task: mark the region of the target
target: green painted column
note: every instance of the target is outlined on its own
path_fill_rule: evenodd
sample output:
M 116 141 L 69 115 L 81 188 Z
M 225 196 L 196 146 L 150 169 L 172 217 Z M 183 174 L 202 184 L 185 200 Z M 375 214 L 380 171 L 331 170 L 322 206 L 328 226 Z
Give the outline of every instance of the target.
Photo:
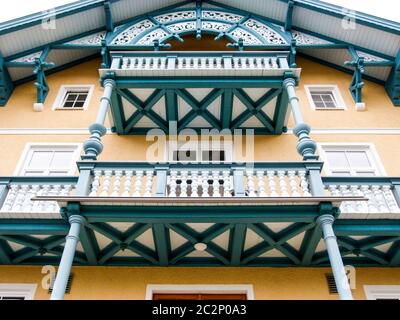
M 107 79 L 103 81 L 104 91 L 102 98 L 100 100 L 100 106 L 96 121 L 96 122 L 89 127 L 91 135 L 89 139 L 85 141 L 84 146 L 85 155 L 81 157 L 84 160 L 96 160 L 98 155 L 103 151 L 103 145 L 101 141 L 101 137 L 105 135 L 107 131 L 106 127 L 104 125 L 105 119 L 111 103 L 111 96 L 114 89 L 116 85 L 114 80 L 110 79 Z
M 311 130 L 310 126 L 304 123 L 303 117 L 301 111 L 300 103 L 295 91 L 296 80 L 293 78 L 288 78 L 283 81 L 283 85 L 287 92 L 289 101 L 293 115 L 296 126 L 293 130 L 294 134 L 298 137 L 297 151 L 303 158 L 303 160 L 317 160 L 318 156 L 315 154 L 316 148 L 316 143 L 310 138 L 309 134 Z

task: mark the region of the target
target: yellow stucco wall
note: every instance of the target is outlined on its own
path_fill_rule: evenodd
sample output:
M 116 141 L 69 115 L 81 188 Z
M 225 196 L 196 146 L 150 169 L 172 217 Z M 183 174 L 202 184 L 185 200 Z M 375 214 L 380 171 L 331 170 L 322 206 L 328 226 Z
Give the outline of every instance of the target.
M 325 274 L 330 273 L 330 269 L 324 268 L 200 268 L 122 267 L 74 267 L 71 293 L 66 295 L 65 299 L 145 299 L 146 286 L 150 284 L 240 284 L 253 285 L 255 299 L 338 299 L 338 295 L 329 294 Z M 400 268 L 356 268 L 356 287 L 353 291 L 354 298 L 361 300 L 366 299 L 363 285 L 400 285 Z M 38 287 L 34 299 L 49 299 L 49 294 L 41 285 L 42 278 L 41 267 L 21 266 L 0 266 L 0 283 L 36 283 Z

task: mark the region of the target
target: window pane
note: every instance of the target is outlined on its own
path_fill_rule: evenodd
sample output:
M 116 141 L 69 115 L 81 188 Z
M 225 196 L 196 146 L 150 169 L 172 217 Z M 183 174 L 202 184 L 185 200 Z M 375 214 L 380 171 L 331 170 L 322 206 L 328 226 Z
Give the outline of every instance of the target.
M 181 150 L 179 151 L 174 151 L 173 154 L 173 161 L 196 161 L 196 151 L 190 150 Z
M 349 167 L 349 164 L 347 160 L 344 152 L 338 151 L 327 151 L 326 153 L 328 161 L 330 166 L 334 168 L 343 167 Z
M 73 103 L 75 102 L 65 102 L 63 106 L 65 108 L 72 108 L 73 107 Z
M 52 160 L 51 163 L 50 167 L 55 168 L 62 168 L 69 167 L 71 164 L 73 153 L 72 151 L 56 151 Z
M 325 108 L 325 106 L 323 102 L 316 102 L 314 103 L 316 107 L 317 108 Z
M 325 102 L 326 109 L 327 108 L 336 108 L 336 104 L 333 102 Z
M 356 167 L 360 168 L 371 167 L 371 164 L 365 151 L 349 151 L 351 152 L 346 152 L 347 157 L 351 167 Z
M 87 97 L 87 94 L 79 94 L 78 99 L 76 100 L 81 101 L 85 101 Z
M 320 96 L 321 95 L 313 94 L 312 97 L 313 101 L 316 102 L 321 102 L 322 100 Z
M 69 93 L 67 96 L 67 100 L 72 101 L 76 99 L 77 95 L 78 94 L 73 94 Z
M 202 161 L 225 161 L 225 151 L 219 150 L 204 150 L 206 151 L 202 151 Z
M 54 171 L 50 171 L 48 175 L 51 176 L 63 176 L 68 174 L 68 171 L 63 171 L 59 170 L 55 171 L 53 170 Z
M 332 102 L 334 101 L 332 95 L 330 94 L 324 94 L 323 96 L 322 94 L 322 99 L 326 102 Z
M 33 151 L 32 154 L 31 158 L 28 164 L 27 165 L 28 168 L 41 168 L 48 167 L 52 158 L 53 152 L 49 151 Z
M 82 102 L 80 102 L 79 101 L 75 103 L 74 108 L 83 108 L 84 104 L 83 100 Z

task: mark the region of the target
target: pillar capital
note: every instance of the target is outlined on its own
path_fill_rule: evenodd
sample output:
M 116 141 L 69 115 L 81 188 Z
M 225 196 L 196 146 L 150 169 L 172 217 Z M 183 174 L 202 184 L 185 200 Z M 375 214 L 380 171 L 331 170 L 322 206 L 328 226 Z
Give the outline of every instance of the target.
M 83 224 L 87 221 L 86 220 L 83 216 L 79 215 L 71 215 L 68 220 L 70 224 L 77 223 L 82 225 Z
M 324 215 L 319 216 L 316 221 L 319 225 L 325 225 L 327 224 L 332 225 L 335 219 L 332 215 L 328 214 L 324 214 Z
M 114 79 L 109 78 L 105 78 L 107 79 L 104 79 L 102 84 L 103 84 L 104 87 L 111 87 L 112 89 L 116 87 L 116 83 Z
M 294 87 L 296 85 L 296 81 L 295 78 L 290 77 L 285 79 L 284 78 L 283 84 L 286 89 L 290 86 Z

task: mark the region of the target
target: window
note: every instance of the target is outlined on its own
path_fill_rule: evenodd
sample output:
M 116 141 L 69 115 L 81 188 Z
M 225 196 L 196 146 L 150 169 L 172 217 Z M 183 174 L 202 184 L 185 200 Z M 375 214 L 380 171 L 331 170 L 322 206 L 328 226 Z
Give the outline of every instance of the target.
M 29 176 L 51 176 L 70 175 L 74 174 L 75 168 L 75 161 L 78 159 L 80 151 L 80 144 L 56 144 L 52 145 L 42 144 L 28 144 L 25 149 L 17 168 L 16 175 Z
M 35 284 L 0 284 L 0 301 L 3 300 L 33 300 L 37 285 Z
M 202 284 L 191 285 L 148 284 L 146 290 L 146 300 L 166 300 L 164 299 L 173 300 L 212 300 L 216 299 L 225 300 L 254 300 L 253 285 L 230 284 L 220 285 L 222 284 L 208 285 L 200 285 Z
M 86 110 L 89 104 L 92 93 L 94 89 L 94 85 L 70 85 L 66 86 L 61 87 L 53 106 L 53 110 Z
M 366 296 L 367 300 L 400 300 L 400 285 L 364 285 L 364 289 Z
M 306 85 L 305 87 L 308 98 L 312 109 L 317 110 L 336 110 L 336 109 L 340 110 L 346 109 L 345 104 L 340 94 L 338 87 L 333 85 Z
M 349 145 L 335 144 L 320 144 L 320 153 L 325 162 L 324 168 L 327 174 L 334 176 L 372 176 L 385 175 L 384 170 L 382 166 L 378 155 L 372 144 L 353 144 Z
M 210 144 L 206 147 L 202 148 L 200 143 L 193 142 L 185 145 L 182 144 L 178 147 L 169 145 L 169 157 L 170 161 L 185 162 L 232 162 L 232 143 L 218 143 L 215 147 Z

